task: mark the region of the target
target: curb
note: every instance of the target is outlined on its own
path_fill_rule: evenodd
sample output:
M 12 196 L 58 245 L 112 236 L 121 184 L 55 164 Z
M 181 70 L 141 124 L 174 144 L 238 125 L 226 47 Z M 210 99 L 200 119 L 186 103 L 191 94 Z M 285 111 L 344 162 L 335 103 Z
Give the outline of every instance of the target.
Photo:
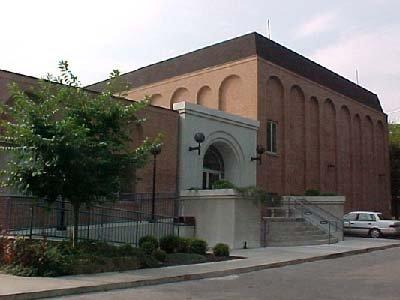
M 113 290 L 139 287 L 195 280 L 233 275 L 246 273 L 268 269 L 277 268 L 309 262 L 312 262 L 329 259 L 333 259 L 367 253 L 387 249 L 400 247 L 400 244 L 391 244 L 389 245 L 372 247 L 363 249 L 352 250 L 344 252 L 323 255 L 300 259 L 252 266 L 219 271 L 212 271 L 199 274 L 189 274 L 167 277 L 152 279 L 139 280 L 124 282 L 104 284 L 61 289 L 44 291 L 20 293 L 8 295 L 0 295 L 0 299 L 9 300 L 27 300 L 48 298 L 98 292 L 104 292 Z

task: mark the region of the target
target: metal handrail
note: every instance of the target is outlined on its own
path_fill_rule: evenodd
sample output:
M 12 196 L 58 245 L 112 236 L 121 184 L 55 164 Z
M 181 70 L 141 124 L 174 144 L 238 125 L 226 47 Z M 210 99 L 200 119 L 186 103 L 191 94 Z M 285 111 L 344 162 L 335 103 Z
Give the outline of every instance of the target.
M 338 222 L 335 220 L 331 220 L 324 217 L 318 213 L 314 211 L 312 211 L 312 207 L 307 206 L 300 202 L 295 204 L 295 209 L 297 205 L 301 206 L 304 210 L 301 211 L 306 215 L 309 213 L 310 214 L 315 215 L 320 219 L 324 221 L 328 222 L 332 224 Z M 306 212 L 303 211 L 306 210 Z
M 336 216 L 329 212 L 316 205 L 305 199 L 294 199 L 294 204 L 297 205 L 301 205 L 309 210 L 312 210 L 314 215 L 316 215 L 320 218 L 324 220 L 327 220 L 332 223 L 334 222 L 339 228 L 343 230 L 343 220 L 342 220 Z M 291 201 L 290 197 L 289 199 L 289 203 Z
M 301 201 L 305 204 L 312 207 L 317 210 L 318 210 L 324 214 L 328 215 L 330 218 L 340 222 L 343 221 L 340 218 L 334 215 L 330 212 L 318 206 L 303 198 L 303 199 L 299 200 Z
M 331 243 L 331 238 L 333 237 L 332 233 L 337 232 L 339 231 L 341 224 L 342 223 L 335 220 L 330 220 L 326 218 L 325 218 L 318 213 L 314 211 L 309 207 L 300 201 L 295 200 L 294 204 L 294 209 L 297 210 L 301 209 L 301 214 L 302 218 L 306 220 L 312 224 L 316 225 L 322 230 L 328 233 L 329 243 Z M 315 216 L 319 219 L 318 220 L 317 224 L 315 224 L 310 216 L 311 215 Z M 326 230 L 326 228 L 322 225 L 326 225 L 327 223 L 328 230 Z

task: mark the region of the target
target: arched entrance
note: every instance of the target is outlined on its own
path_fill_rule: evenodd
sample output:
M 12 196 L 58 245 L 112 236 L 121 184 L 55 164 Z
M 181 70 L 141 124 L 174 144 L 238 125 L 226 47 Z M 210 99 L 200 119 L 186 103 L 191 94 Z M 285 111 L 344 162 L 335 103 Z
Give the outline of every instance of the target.
M 179 114 L 179 139 L 178 162 L 179 172 L 177 177 L 179 181 L 178 186 L 178 191 L 188 190 L 209 189 L 215 181 L 220 179 L 227 180 L 237 187 L 256 186 L 256 170 L 257 164 L 249 159 L 255 155 L 257 140 L 257 130 L 259 126 L 259 122 L 254 120 L 244 118 L 201 106 L 186 102 L 174 103 L 174 108 Z M 190 151 L 191 148 L 198 146 L 198 142 L 194 138 L 198 133 L 202 133 L 206 137 L 201 144 L 200 153 L 197 151 Z
M 238 151 L 240 152 L 239 147 L 235 150 L 234 144 L 223 138 L 215 138 L 206 149 L 207 149 L 204 154 L 202 164 L 202 189 L 212 189 L 213 185 L 216 181 L 224 179 L 238 186 L 242 186 L 240 172 L 242 163 L 242 159 L 240 159 Z
M 211 189 L 215 182 L 224 178 L 224 161 L 222 155 L 215 146 L 211 145 L 207 150 L 204 156 L 203 161 L 203 176 L 202 189 Z

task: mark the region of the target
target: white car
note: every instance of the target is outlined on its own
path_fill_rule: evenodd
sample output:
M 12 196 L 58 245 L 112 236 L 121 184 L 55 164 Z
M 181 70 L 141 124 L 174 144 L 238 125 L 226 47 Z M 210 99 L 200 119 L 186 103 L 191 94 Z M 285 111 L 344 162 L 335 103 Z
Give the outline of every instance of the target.
M 347 214 L 343 216 L 344 228 L 344 233 L 348 234 L 361 235 L 377 238 L 384 236 L 391 236 L 400 235 L 400 221 L 393 220 L 386 217 L 381 213 L 377 212 L 363 211 L 355 211 Z

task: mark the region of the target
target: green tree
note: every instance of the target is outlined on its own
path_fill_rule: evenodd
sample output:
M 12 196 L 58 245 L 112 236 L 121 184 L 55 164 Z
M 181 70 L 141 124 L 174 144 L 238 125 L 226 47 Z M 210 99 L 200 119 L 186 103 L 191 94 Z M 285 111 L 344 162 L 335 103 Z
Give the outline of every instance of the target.
M 47 80 L 41 80 L 28 92 L 24 91 L 15 84 L 9 86 L 13 101 L 12 105 L 2 107 L 3 119 L 0 124 L 2 149 L 12 154 L 2 178 L 3 186 L 15 188 L 18 192 L 32 196 L 36 199 L 43 199 L 50 205 L 60 197 L 70 202 L 73 208 L 74 220 L 73 240 L 76 244 L 78 236 L 79 211 L 83 204 L 87 207 L 106 201 L 115 199 L 121 185 L 123 169 L 127 167 L 140 168 L 146 163 L 151 147 L 159 147 L 160 141 L 157 137 L 153 142 L 147 139 L 135 149 L 132 145 L 133 129 L 145 120 L 138 117 L 137 112 L 146 106 L 148 101 L 128 102 L 113 96 L 128 88 L 122 82 L 117 71 L 113 71 L 103 92 L 95 93 L 81 88 L 78 78 L 71 72 L 66 60 L 59 63 L 60 75 L 56 77 L 49 75 Z
M 398 209 L 400 198 L 400 124 L 389 124 L 389 142 L 390 156 L 391 178 L 391 190 L 393 202 L 393 211 L 396 218 L 399 217 L 398 213 Z

